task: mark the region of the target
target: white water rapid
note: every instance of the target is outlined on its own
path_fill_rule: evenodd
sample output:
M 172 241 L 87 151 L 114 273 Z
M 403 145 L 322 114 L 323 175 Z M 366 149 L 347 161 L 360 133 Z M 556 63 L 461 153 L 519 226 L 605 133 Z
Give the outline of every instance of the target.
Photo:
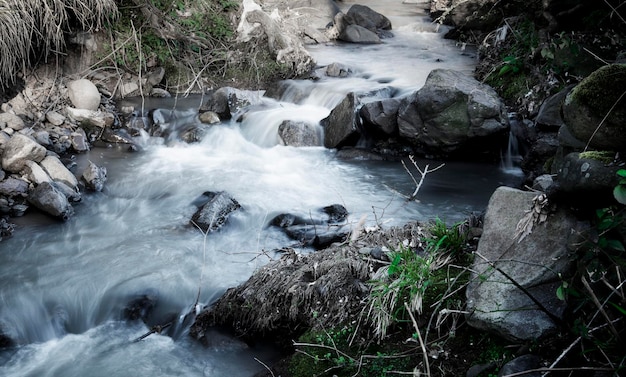
M 306 101 L 300 105 L 270 101 L 260 110 L 251 110 L 244 122 L 215 125 L 199 143 L 167 145 L 144 140 L 144 151 L 133 154 L 98 148 L 79 158 L 81 165 L 88 159 L 109 170 L 104 192 L 84 195 L 83 202 L 75 205 L 76 215 L 66 223 L 33 220 L 31 215 L 27 226 L 18 226 L 13 237 L 0 242 L 0 331 L 15 341 L 17 346 L 0 351 L 0 376 L 14 377 L 181 376 L 191 377 L 250 376 L 265 369 L 257 360 L 270 364 L 277 355 L 268 345 L 249 346 L 226 336 L 216 335 L 208 348 L 186 337 L 187 327 L 178 321 L 191 310 L 200 288 L 200 303 L 209 304 L 228 288 L 244 281 L 268 259 L 262 253 L 294 244 L 281 233 L 266 227 L 268 220 L 282 212 L 306 213 L 334 203 L 343 204 L 350 213 L 349 221 L 356 222 L 365 214 L 370 224 L 399 225 L 412 220 L 425 220 L 438 216 L 448 222 L 458 221 L 474 210 L 483 210 L 493 189 L 511 179 L 495 165 L 451 163 L 428 176 L 419 196 L 420 202 L 407 202 L 393 191 L 411 194 L 415 186 L 399 162 L 339 161 L 334 151 L 319 147 L 295 148 L 278 144 L 276 130 L 282 119 L 319 121 L 351 90 L 392 86 L 403 94 L 418 89 L 434 67 L 472 71 L 474 59 L 441 35 L 423 12 L 424 4 L 404 4 L 398 1 L 360 1 L 392 19 L 395 37 L 374 46 L 352 45 L 314 46 L 309 50 L 321 66 L 336 61 L 352 67 L 359 75 L 342 79 L 328 79 L 300 85 L 314 85 Z M 222 230 L 206 237 L 188 223 L 194 211 L 193 200 L 206 191 L 226 191 L 243 206 Z M 153 334 L 138 342 L 133 341 L 150 330 L 143 322 L 123 320 L 122 311 L 130 300 L 146 294 L 158 300 L 152 316 L 155 322 L 175 319 L 167 334 Z M 347 8 L 353 1 L 342 2 Z

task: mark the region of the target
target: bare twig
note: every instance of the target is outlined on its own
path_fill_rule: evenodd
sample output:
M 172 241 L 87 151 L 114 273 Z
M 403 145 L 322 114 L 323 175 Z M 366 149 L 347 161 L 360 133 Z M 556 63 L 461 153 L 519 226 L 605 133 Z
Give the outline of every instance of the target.
M 256 361 L 266 368 L 271 375 L 272 377 L 276 377 L 275 376 L 272 370 L 264 363 L 262 361 L 255 357 L 254 360 Z
M 408 312 L 416 332 L 417 336 L 422 352 L 426 370 L 426 376 L 430 377 L 431 376 L 429 363 L 428 356 L 425 344 L 420 333 L 420 331 L 414 316 L 407 303 L 405 301 L 404 305 L 407 312 Z
M 420 173 L 420 177 L 419 182 L 407 167 L 404 161 L 401 161 L 403 166 L 412 179 L 416 186 L 414 192 L 406 200 L 414 200 L 416 197 L 422 185 L 427 174 L 431 173 L 445 166 L 445 163 L 440 164 L 439 166 L 433 169 L 429 169 L 429 164 L 426 164 L 422 170 L 415 160 L 413 155 L 409 155 L 409 158 L 413 165 L 418 171 Z

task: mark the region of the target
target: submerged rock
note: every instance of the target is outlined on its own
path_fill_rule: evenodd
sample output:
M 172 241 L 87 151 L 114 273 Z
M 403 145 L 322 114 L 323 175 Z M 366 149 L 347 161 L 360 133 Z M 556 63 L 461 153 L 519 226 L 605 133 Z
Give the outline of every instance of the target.
M 297 147 L 310 146 L 318 146 L 321 144 L 319 136 L 315 125 L 304 122 L 285 120 L 279 125 L 278 132 L 280 138 L 285 145 Z
M 74 210 L 65 195 L 52 184 L 47 182 L 42 183 L 32 190 L 28 198 L 28 201 L 43 212 L 65 221 L 72 217 L 74 213 Z
M 273 218 L 268 224 L 281 228 L 290 238 L 299 242 L 304 246 L 309 246 L 320 249 L 330 246 L 333 242 L 341 242 L 345 240 L 349 232 L 343 225 L 348 216 L 348 212 L 342 205 L 334 204 L 320 209 L 315 213 L 304 214 L 300 215 L 288 214 L 281 214 Z

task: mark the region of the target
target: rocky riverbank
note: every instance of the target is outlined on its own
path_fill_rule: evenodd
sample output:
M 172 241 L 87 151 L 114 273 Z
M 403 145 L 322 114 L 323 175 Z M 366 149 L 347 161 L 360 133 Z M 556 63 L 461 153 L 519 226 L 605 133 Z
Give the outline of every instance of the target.
M 621 63 L 624 22 L 607 15 L 620 13 L 611 7 L 605 12 L 606 30 L 575 29 L 569 19 L 589 7 L 585 1 L 571 8 L 564 2 L 511 2 L 500 7 L 492 1 L 438 1 L 431 4 L 432 16 L 455 27 L 452 34 L 464 43 L 476 43 L 482 58 L 475 77 L 448 70 L 433 70 L 423 88 L 401 99 L 392 93 L 358 93 L 352 93 L 323 120 L 325 139 L 317 141 L 306 124 L 284 125 L 281 137 L 285 145 L 320 145 L 374 158 L 395 158 L 412 154 L 450 158 L 494 158 L 511 132 L 526 150 L 522 164 L 528 185 L 542 193 L 500 188 L 493 195 L 482 224 L 474 219 L 451 227 L 444 224 L 410 224 L 402 228 L 369 230 L 355 229 L 332 238 L 331 246 L 309 255 L 286 249 L 284 256 L 259 270 L 246 284 L 232 289 L 198 317 L 191 334 L 208 344 L 212 327 L 227 327 L 250 342 L 262 336 L 275 338 L 285 349 L 298 352 L 275 368 L 285 376 L 402 372 L 432 375 L 481 375 L 560 367 L 584 373 L 590 370 L 617 374 L 625 361 L 614 356 L 625 331 L 619 315 L 624 315 L 622 208 L 615 203 L 614 188 L 623 186 L 622 160 L 626 66 Z M 89 72 L 58 77 L 48 65 L 24 79 L 24 88 L 3 104 L 0 116 L 0 149 L 3 155 L 0 176 L 0 215 L 19 216 L 36 208 L 64 221 L 72 216 L 72 207 L 87 190 L 102 191 L 107 171 L 93 163 L 83 172 L 74 171 L 71 156 L 98 145 L 123 144 L 136 151 L 132 137 L 143 134 L 164 138 L 157 116 L 134 107 L 115 109 L 114 102 L 128 95 L 168 96 L 173 88 L 171 70 L 153 63 L 139 74 Z M 350 68 L 334 65 L 312 71 L 313 63 L 303 44 L 337 39 L 349 43 L 382 43 L 394 33 L 388 18 L 359 5 L 342 14 L 333 2 L 298 2 L 308 12 L 305 18 L 278 2 L 243 2 L 238 24 L 239 42 L 248 45 L 236 51 L 257 52 L 263 48 L 273 63 L 270 77 L 276 77 L 278 67 L 287 76 L 350 75 Z M 221 84 L 216 91 L 198 83 L 205 79 L 197 78 L 187 88 L 199 89 L 204 96 L 198 113 L 205 125 L 230 119 L 235 110 L 249 103 L 243 91 Z M 610 46 L 594 53 L 586 43 L 593 34 Z M 8 217 L 0 222 L 3 237 L 14 231 Z M 181 140 L 194 143 L 201 130 L 192 129 Z M 593 55 L 594 64 L 576 64 L 581 55 Z M 358 140 L 369 140 L 366 150 L 356 149 Z M 267 94 L 281 96 L 279 84 Z M 452 238 L 460 248 L 449 248 Z M 528 361 L 521 367 L 510 362 Z

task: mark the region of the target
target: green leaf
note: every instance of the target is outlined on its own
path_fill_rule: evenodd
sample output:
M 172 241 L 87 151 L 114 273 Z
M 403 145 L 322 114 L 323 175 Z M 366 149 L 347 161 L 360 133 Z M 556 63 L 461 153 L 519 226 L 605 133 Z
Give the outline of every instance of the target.
M 613 239 L 609 239 L 608 241 L 607 239 L 606 245 L 607 247 L 617 251 L 621 251 L 622 252 L 626 251 L 623 244 L 618 240 Z
M 565 287 L 562 285 L 561 285 L 557 288 L 556 292 L 556 295 L 559 300 L 564 301 L 565 301 Z
M 619 169 L 616 173 L 617 175 L 621 177 L 626 178 L 626 169 Z
M 620 204 L 625 204 L 626 206 L 626 186 L 622 185 L 619 185 L 614 188 L 613 193 L 613 194 L 615 198 Z

